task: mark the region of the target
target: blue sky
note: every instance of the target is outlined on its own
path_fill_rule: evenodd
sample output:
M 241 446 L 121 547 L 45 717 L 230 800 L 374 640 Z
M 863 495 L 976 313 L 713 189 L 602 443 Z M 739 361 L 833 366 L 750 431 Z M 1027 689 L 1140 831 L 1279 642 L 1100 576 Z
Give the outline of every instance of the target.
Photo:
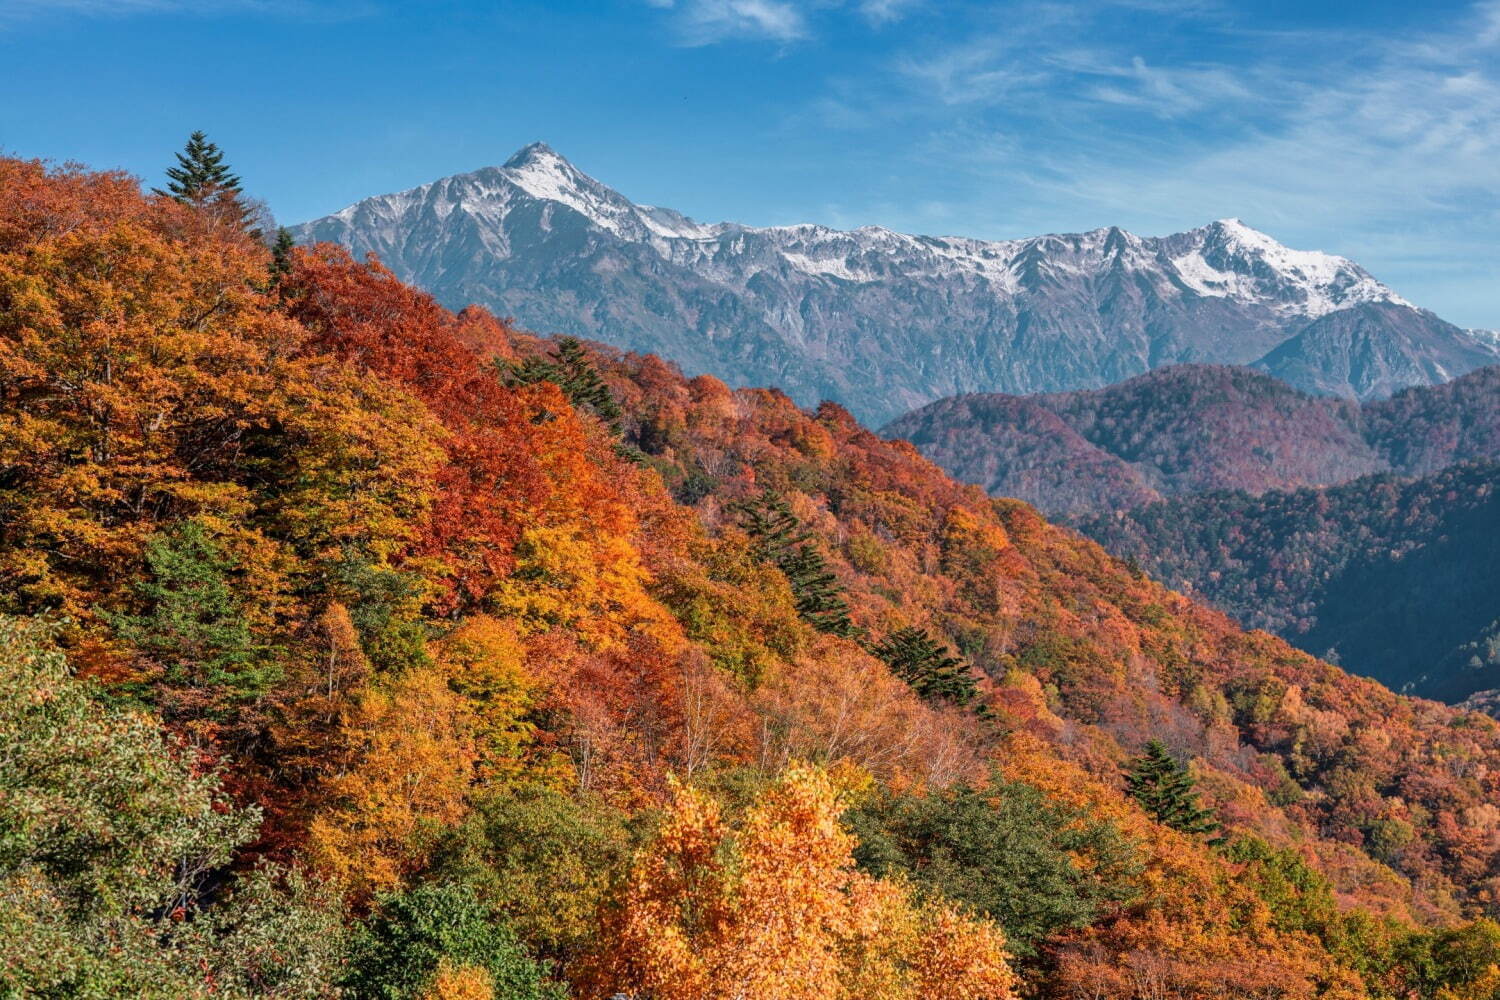
M 541 138 L 593 175 L 640 202 L 668 205 L 705 221 L 875 223 L 906 231 L 1004 238 L 1117 224 L 1151 236 L 1234 215 L 1294 246 L 1348 254 L 1414 301 L 1461 325 L 1500 327 L 1500 1 L 1427 3 L 1170 0 L 992 3 L 886 0 L 601 0 L 595 3 L 399 2 L 392 0 L 0 0 L 0 150 L 127 169 L 154 183 L 189 130 L 203 127 L 225 149 L 247 184 L 286 223 L 319 216 L 361 198 L 501 161 L 522 144 Z

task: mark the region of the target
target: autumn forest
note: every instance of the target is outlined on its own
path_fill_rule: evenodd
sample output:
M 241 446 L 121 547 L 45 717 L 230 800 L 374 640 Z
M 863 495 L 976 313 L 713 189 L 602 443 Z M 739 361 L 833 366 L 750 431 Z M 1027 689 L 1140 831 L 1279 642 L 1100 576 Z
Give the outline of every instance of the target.
M 808 412 L 774 388 L 733 389 L 650 356 L 527 331 L 475 307 L 451 312 L 382 267 L 331 245 L 296 246 L 266 229 L 214 148 L 197 139 L 164 192 L 126 175 L 20 159 L 0 159 L 0 997 L 351 998 L 358 1000 L 916 1000 L 1274 1000 L 1486 1000 L 1500 988 L 1500 723 L 1484 715 L 1395 694 L 1174 592 L 1027 506 L 955 482 L 903 441 L 881 439 L 833 403 Z

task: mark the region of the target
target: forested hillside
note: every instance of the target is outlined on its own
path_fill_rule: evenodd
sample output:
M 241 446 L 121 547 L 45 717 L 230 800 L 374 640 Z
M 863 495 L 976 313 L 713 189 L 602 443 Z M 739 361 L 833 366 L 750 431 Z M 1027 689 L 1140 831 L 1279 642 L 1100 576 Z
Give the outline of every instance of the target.
M 1385 474 L 1324 490 L 1276 491 L 1257 498 L 1241 492 L 1220 492 L 1148 505 L 1131 511 L 1082 521 L 1079 528 L 1116 554 L 1133 560 L 1168 585 L 1205 597 L 1247 625 L 1276 632 L 1298 645 L 1401 690 L 1455 702 L 1480 690 L 1500 686 L 1500 658 L 1485 636 L 1496 629 L 1500 606 L 1500 463 L 1463 463 L 1412 481 Z
M 22 996 L 465 998 L 844 998 L 1491 997 L 1500 981 L 1500 927 L 1490 920 L 1500 882 L 1500 723 L 1389 692 L 1169 591 L 1028 507 L 955 482 L 905 443 L 880 440 L 834 405 L 806 413 L 777 390 L 739 390 L 645 357 L 527 335 L 475 308 L 457 314 L 336 247 L 264 249 L 229 189 L 146 197 L 128 177 L 0 159 L 0 776 L 0 994 Z
M 1163 499 L 1220 490 L 1239 490 L 1256 496 L 1268 490 L 1335 485 L 1382 471 L 1418 477 L 1460 461 L 1500 458 L 1500 366 L 1487 367 L 1447 383 L 1406 389 L 1390 399 L 1365 403 L 1308 395 L 1270 376 L 1245 368 L 1182 364 L 1158 370 L 1101 390 L 1020 397 L 988 394 L 958 395 L 926 406 L 889 424 L 881 433 L 910 440 L 959 480 L 983 485 L 991 494 L 1021 498 L 1054 515 L 1100 515 Z

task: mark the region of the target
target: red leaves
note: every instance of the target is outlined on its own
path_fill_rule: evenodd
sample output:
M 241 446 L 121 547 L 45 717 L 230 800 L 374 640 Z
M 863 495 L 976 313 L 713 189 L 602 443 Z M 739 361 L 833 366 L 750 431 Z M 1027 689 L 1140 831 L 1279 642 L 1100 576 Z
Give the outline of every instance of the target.
M 585 517 L 605 531 L 628 533 L 632 524 L 620 497 L 593 459 L 600 450 L 558 389 L 549 383 L 517 388 L 507 387 L 480 349 L 508 353 L 514 331 L 482 311 L 469 309 L 455 317 L 424 294 L 402 284 L 376 262 L 356 263 L 344 250 L 324 245 L 295 254 L 294 264 L 282 287 L 289 313 L 313 333 L 305 350 L 325 353 L 402 386 L 430 409 L 450 432 L 443 443 L 448 457 L 437 478 L 438 497 L 412 554 L 438 560 L 447 570 L 437 610 L 447 613 L 474 606 L 513 569 L 515 548 L 527 526 Z

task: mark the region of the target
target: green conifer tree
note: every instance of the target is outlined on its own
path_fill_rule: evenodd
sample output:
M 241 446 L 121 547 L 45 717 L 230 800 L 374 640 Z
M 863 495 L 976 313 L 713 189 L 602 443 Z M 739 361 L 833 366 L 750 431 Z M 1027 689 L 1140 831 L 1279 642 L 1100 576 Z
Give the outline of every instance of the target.
M 166 195 L 186 204 L 200 205 L 219 192 L 240 193 L 240 179 L 231 172 L 220 149 L 206 138 L 206 134 L 200 130 L 192 133 L 182 152 L 176 154 L 178 165 L 165 170 L 169 181 L 166 190 L 156 189 L 156 193 Z
M 820 632 L 846 637 L 855 637 L 857 630 L 852 622 L 842 588 L 811 539 L 811 533 L 797 520 L 786 500 L 767 490 L 759 496 L 739 504 L 740 525 L 753 539 L 753 553 L 758 559 L 776 565 L 788 579 L 799 615 Z
M 501 375 L 509 385 L 522 385 L 550 381 L 559 387 L 574 407 L 592 413 L 618 433 L 623 414 L 617 402 L 580 341 L 571 337 L 564 337 L 558 342 L 556 355 L 552 358 L 532 356 L 512 365 L 503 365 Z
M 225 719 L 237 706 L 264 693 L 276 679 L 263 649 L 258 647 L 242 613 L 241 602 L 229 583 L 234 564 L 198 521 L 186 521 L 154 535 L 145 545 L 146 576 L 131 587 L 144 607 L 139 614 L 106 614 L 120 637 L 131 643 L 162 671 L 161 684 L 169 693 L 161 707 L 168 717 Z
M 967 663 L 961 659 L 950 655 L 948 650 L 933 639 L 925 629 L 913 626 L 897 630 L 872 647 L 871 652 L 887 664 L 895 675 L 907 683 L 924 699 L 947 701 L 960 706 L 969 706 L 978 694 L 976 680 Z
M 573 404 L 588 409 L 616 430 L 623 414 L 611 392 L 580 341 L 571 337 L 564 337 L 558 343 L 557 367 L 563 380 L 562 387 Z
M 176 153 L 177 165 L 165 171 L 168 181 L 166 189 L 154 189 L 155 193 L 201 209 L 214 209 L 222 218 L 248 229 L 251 221 L 251 209 L 243 202 L 240 178 L 231 171 L 221 150 L 200 130 L 192 133 L 182 152 Z
M 273 285 L 277 283 L 290 271 L 292 252 L 296 245 L 290 231 L 285 227 L 279 227 L 272 248 L 272 261 L 270 267 L 270 272 Z
M 1161 741 L 1154 739 L 1148 743 L 1142 756 L 1135 759 L 1126 775 L 1127 786 L 1130 792 L 1158 821 L 1181 832 L 1202 835 L 1213 834 L 1221 828 L 1212 810 L 1202 806 L 1194 789 L 1195 782 L 1187 769 L 1176 761 Z

